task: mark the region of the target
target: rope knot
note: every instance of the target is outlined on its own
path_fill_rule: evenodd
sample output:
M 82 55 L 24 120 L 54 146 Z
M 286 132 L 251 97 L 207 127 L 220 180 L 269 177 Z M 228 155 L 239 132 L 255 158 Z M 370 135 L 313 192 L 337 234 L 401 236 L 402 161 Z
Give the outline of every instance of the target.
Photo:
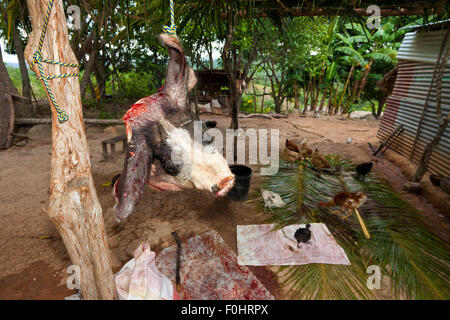
M 37 63 L 42 60 L 42 55 L 40 51 L 38 49 L 33 55 L 33 59 L 31 65 L 32 68 L 36 62 Z
M 61 123 L 63 123 L 68 120 L 68 116 L 66 112 L 62 110 L 57 110 L 58 120 Z
M 174 37 L 177 37 L 177 33 L 176 35 L 177 29 L 177 25 L 173 23 L 169 26 L 164 26 L 163 28 L 164 32 Z

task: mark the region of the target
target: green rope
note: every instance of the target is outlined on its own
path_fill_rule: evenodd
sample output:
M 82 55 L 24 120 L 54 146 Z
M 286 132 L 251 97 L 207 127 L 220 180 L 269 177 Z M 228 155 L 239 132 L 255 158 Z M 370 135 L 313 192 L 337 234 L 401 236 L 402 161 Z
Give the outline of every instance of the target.
M 37 51 L 33 55 L 33 60 L 31 64 L 32 69 L 36 63 L 38 67 L 40 75 L 38 76 L 35 70 L 32 70 L 36 73 L 36 77 L 38 80 L 42 80 L 45 89 L 58 115 L 58 120 L 61 124 L 68 120 L 68 116 L 66 112 L 61 109 L 58 105 L 55 97 L 49 85 L 48 80 L 51 80 L 59 78 L 75 77 L 79 77 L 79 72 L 70 73 L 64 74 L 47 76 L 46 77 L 42 63 L 54 64 L 66 67 L 80 68 L 80 64 L 69 63 L 65 63 L 48 59 L 42 59 L 42 49 L 44 41 L 50 15 L 54 0 L 49 0 L 47 10 L 44 19 L 44 25 L 43 25 Z
M 175 23 L 174 7 L 173 0 L 170 0 L 170 16 L 171 22 L 170 26 L 164 26 L 163 28 L 164 32 L 174 37 L 177 37 L 176 30 L 177 32 L 177 26 Z

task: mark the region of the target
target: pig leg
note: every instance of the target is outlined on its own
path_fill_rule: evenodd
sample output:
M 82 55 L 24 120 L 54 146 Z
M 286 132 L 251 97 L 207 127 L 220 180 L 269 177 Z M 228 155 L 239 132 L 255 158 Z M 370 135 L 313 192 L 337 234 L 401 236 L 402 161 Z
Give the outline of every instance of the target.
M 144 134 L 134 129 L 132 137 L 128 142 L 128 149 L 125 160 L 123 171 L 121 175 L 114 185 L 114 191 L 116 199 L 116 204 L 114 208 L 116 219 L 120 222 L 128 217 L 133 212 L 141 197 L 148 177 L 148 170 L 152 160 L 153 154 L 152 150 L 147 142 Z

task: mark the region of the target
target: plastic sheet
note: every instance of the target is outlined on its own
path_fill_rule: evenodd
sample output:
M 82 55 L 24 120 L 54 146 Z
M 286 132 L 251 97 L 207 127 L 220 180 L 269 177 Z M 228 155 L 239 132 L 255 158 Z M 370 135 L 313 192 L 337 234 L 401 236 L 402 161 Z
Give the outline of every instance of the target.
M 270 265 L 300 265 L 312 263 L 317 263 L 351 265 L 344 250 L 337 243 L 327 228 L 324 223 L 311 223 L 311 229 L 312 235 L 309 243 L 300 243 L 300 247 L 297 249 L 297 242 L 294 236 L 296 230 L 301 227 L 305 228 L 305 225 L 290 225 L 276 231 L 271 232 L 274 226 L 273 224 L 257 225 L 237 225 L 237 232 L 238 254 L 238 264 L 243 265 L 261 266 Z

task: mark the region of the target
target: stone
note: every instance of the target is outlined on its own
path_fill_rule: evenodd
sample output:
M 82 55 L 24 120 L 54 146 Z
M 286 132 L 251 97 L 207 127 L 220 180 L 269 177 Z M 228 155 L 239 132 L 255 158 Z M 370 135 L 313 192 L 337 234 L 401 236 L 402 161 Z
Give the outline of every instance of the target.
M 34 126 L 27 132 L 27 136 L 32 140 L 51 140 L 52 129 L 51 125 L 43 124 L 39 124 Z
M 374 120 L 375 118 L 372 114 L 372 112 L 370 111 L 353 111 L 349 116 L 350 119 L 354 119 L 369 120 Z
M 133 239 L 135 240 L 131 241 L 127 247 L 126 251 L 128 255 L 133 256 L 134 256 L 134 252 L 138 247 L 141 243 L 141 240 L 139 239 Z
M 110 250 L 111 264 L 112 269 L 119 268 L 122 266 L 122 262 L 118 255 L 112 250 Z
M 166 241 L 161 244 L 161 249 L 165 249 L 165 248 L 169 247 L 169 242 Z
M 114 236 L 109 239 L 109 244 L 110 248 L 114 248 L 118 247 L 119 243 L 119 238 L 116 236 Z

